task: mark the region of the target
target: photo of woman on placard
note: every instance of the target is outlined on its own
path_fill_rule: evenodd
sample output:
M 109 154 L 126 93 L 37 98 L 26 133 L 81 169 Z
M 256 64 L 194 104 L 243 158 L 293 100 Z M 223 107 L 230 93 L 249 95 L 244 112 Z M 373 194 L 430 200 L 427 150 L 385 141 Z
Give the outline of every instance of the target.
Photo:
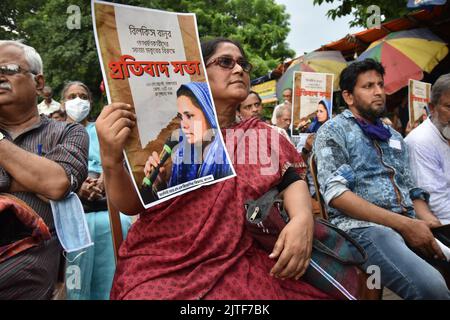
M 159 155 L 154 151 L 147 161 L 144 168 L 145 176 L 149 179 L 158 167 L 159 173 L 154 181 L 150 181 L 154 197 L 158 191 L 206 176 L 212 175 L 215 180 L 231 175 L 232 171 L 231 167 L 227 159 L 224 146 L 220 138 L 217 124 L 207 84 L 203 82 L 192 82 L 182 85 L 177 91 L 177 107 L 178 111 L 177 116 L 180 120 L 180 129 L 178 140 L 172 143 L 174 154 L 172 157 L 172 166 L 170 179 L 168 179 L 166 170 L 161 165 L 161 160 Z

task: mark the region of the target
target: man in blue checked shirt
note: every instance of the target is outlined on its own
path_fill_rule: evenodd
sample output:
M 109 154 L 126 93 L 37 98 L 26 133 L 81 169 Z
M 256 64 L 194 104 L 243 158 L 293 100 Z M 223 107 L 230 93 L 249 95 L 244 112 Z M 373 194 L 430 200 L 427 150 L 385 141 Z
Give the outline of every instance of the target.
M 351 64 L 341 72 L 340 83 L 342 96 L 348 106 L 344 112 L 326 123 L 318 130 L 314 146 L 317 161 L 320 190 L 328 207 L 331 222 L 348 233 L 363 246 L 369 257 L 364 267 L 375 265 L 380 268 L 381 284 L 387 287 L 404 299 L 450 299 L 450 292 L 443 277 L 429 262 L 446 259 L 430 230 L 436 222 L 427 205 L 429 195 L 423 190 L 414 186 L 409 165 L 407 147 L 399 133 L 382 123 L 380 119 L 385 109 L 384 69 L 380 63 L 370 59 Z

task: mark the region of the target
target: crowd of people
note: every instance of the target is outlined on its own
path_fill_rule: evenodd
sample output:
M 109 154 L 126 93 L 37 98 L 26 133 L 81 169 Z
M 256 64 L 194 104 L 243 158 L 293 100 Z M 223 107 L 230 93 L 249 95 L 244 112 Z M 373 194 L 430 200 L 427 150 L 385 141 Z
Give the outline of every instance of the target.
M 205 84 L 193 82 L 182 86 L 177 93 L 181 142 L 187 136 L 175 157 L 183 157 L 183 151 L 194 143 L 205 142 L 204 134 L 208 129 L 237 132 L 253 130 L 257 135 L 255 143 L 277 157 L 276 171 L 263 171 L 267 164 L 257 157 L 257 163 L 237 161 L 237 156 L 249 159 L 255 150 L 235 135 L 223 135 L 236 173 L 235 177 L 184 194 L 145 210 L 124 162 L 123 148 L 137 120 L 132 106 L 119 102 L 104 106 L 94 125 L 87 120 L 93 101 L 89 88 L 80 81 L 68 81 L 61 93 L 61 103 L 54 101 L 52 89 L 46 86 L 40 57 L 36 50 L 17 41 L 0 41 L 0 191 L 15 197 L 0 198 L 1 203 L 13 203 L 22 208 L 16 215 L 20 221 L 22 211 L 36 212 L 49 230 L 49 236 L 42 240 L 24 224 L 12 238 L 2 238 L 0 254 L 0 299 L 52 299 L 58 281 L 65 282 L 66 299 L 331 299 L 330 295 L 302 278 L 310 262 L 314 229 L 312 192 L 320 192 L 323 197 L 331 222 L 355 239 L 369 255 L 362 270 L 372 265 L 380 267 L 381 285 L 388 288 L 404 299 L 450 299 L 450 291 L 444 273 L 450 269 L 450 263 L 432 233 L 432 229 L 450 223 L 450 74 L 443 75 L 433 84 L 429 117 L 409 133 L 406 139 L 391 126 L 384 123 L 386 99 L 383 79 L 385 72 L 381 64 L 370 59 L 350 64 L 340 75 L 341 94 L 348 108 L 334 117 L 330 100 L 319 101 L 315 118 L 304 120 L 297 129 L 310 135 L 299 152 L 291 139 L 292 88 L 283 92 L 284 102 L 275 107 L 271 119 L 262 119 L 262 98 L 250 88 L 250 64 L 241 45 L 231 39 L 219 38 L 202 43 L 201 47 L 218 122 Z M 260 197 L 274 187 L 278 189 L 290 219 L 279 235 L 272 252 L 266 252 L 254 241 L 245 226 L 245 202 Z M 178 164 L 171 169 L 169 184 L 176 184 L 202 175 L 201 170 L 228 173 L 231 165 L 221 163 L 219 170 L 208 152 L 226 152 L 216 146 L 214 139 L 205 144 L 205 165 L 195 167 Z M 120 211 L 124 239 L 115 262 L 109 220 L 108 205 Z M 66 225 L 84 223 L 75 209 L 74 194 L 81 200 L 89 237 L 80 239 L 80 234 L 62 234 Z M 315 157 L 320 190 L 310 191 L 311 176 L 306 164 L 308 157 Z M 146 174 L 159 164 L 160 158 L 154 153 L 149 157 L 144 169 Z M 203 131 L 195 134 L 192 130 L 194 116 L 201 120 Z M 31 247 L 23 248 L 26 239 L 34 239 Z M 80 277 L 74 280 L 72 270 L 79 270 Z M 130 217 L 139 215 L 132 225 Z M 37 95 L 44 99 L 37 105 Z

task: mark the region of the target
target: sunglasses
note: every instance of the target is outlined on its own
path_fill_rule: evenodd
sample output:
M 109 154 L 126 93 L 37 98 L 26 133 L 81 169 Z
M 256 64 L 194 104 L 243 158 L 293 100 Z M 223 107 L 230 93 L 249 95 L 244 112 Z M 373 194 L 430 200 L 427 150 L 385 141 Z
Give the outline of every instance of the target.
M 236 60 L 231 57 L 226 56 L 222 56 L 211 60 L 207 65 L 206 63 L 206 68 L 213 64 L 216 64 L 226 69 L 232 69 L 235 67 L 236 63 L 241 66 L 244 72 L 249 73 L 250 73 L 253 67 L 252 64 L 243 58 L 239 58 Z
M 19 73 L 30 73 L 35 74 L 29 70 L 27 70 L 23 68 L 16 64 L 7 64 L 9 65 L 4 65 L 0 66 L 0 75 L 6 75 L 10 76 L 15 75 Z

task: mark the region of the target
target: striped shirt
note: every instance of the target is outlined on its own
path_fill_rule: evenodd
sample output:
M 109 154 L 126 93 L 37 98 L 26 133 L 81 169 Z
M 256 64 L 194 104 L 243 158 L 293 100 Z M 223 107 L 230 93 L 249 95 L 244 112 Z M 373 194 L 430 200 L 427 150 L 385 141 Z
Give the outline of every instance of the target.
M 62 250 L 56 235 L 51 208 L 49 204 L 38 198 L 35 194 L 27 192 L 14 192 L 13 195 L 23 200 L 39 214 L 50 229 L 52 238 L 39 246 L 25 251 L 5 261 L 0 264 L 0 299 L 45 299 L 51 297 L 54 285 L 57 279 L 59 264 Z M 31 153 L 38 154 L 61 165 L 65 171 L 72 186 L 66 192 L 77 191 L 87 176 L 88 136 L 83 126 L 79 124 L 70 124 L 49 119 L 42 115 L 39 122 L 13 139 L 7 132 L 1 130 L 5 137 L 16 145 Z M 0 192 L 8 192 L 11 177 L 0 166 Z

